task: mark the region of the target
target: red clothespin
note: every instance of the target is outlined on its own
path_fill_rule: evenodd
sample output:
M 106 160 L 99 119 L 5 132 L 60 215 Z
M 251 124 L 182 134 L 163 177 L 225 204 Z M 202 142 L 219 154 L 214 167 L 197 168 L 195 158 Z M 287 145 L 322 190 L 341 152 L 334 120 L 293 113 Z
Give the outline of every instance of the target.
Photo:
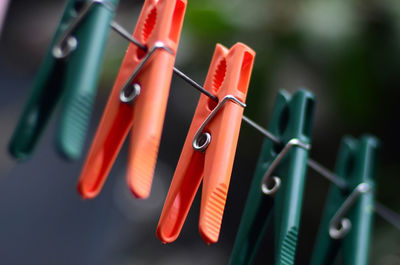
M 126 137 L 130 129 L 134 126 L 131 138 L 128 172 L 128 184 L 135 195 L 140 198 L 145 198 L 149 196 L 160 141 L 174 63 L 186 6 L 186 0 L 146 0 L 140 15 L 133 37 L 146 46 L 147 52 L 130 43 L 127 51 L 90 150 L 79 180 L 78 189 L 83 198 L 93 198 L 99 193 Z
M 218 98 L 218 103 L 204 95 L 200 96 L 199 102 L 180 157 L 164 206 L 157 229 L 157 236 L 165 243 L 170 243 L 178 237 L 199 186 L 204 176 L 199 225 L 200 233 L 206 243 L 217 243 L 230 180 L 244 107 L 255 54 L 253 50 L 239 42 L 229 50 L 218 43 L 211 63 L 204 88 Z

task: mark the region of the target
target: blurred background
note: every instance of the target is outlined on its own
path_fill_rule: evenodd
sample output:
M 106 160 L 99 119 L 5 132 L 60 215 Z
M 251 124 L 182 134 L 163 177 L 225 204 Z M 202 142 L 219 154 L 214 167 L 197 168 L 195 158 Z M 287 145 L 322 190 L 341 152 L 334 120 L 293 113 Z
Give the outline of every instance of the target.
M 54 128 L 58 118 L 56 114 L 32 158 L 18 165 L 7 153 L 7 145 L 27 97 L 38 69 L 61 17 L 66 0 L 39 0 L 33 1 L 11 0 L 0 38 L 0 264 L 64 265 L 115 264 L 227 264 L 263 138 L 243 122 L 219 242 L 210 246 L 205 245 L 198 234 L 199 199 L 197 195 L 179 239 L 174 244 L 162 245 L 155 235 L 155 229 L 170 182 L 200 94 L 178 78 L 173 78 L 161 145 L 151 196 L 148 200 L 136 200 L 125 185 L 126 147 L 122 150 L 100 195 L 95 200 L 83 201 L 76 192 L 76 184 L 84 159 L 74 162 L 63 161 L 54 150 Z M 204 82 L 215 44 L 220 43 L 229 47 L 238 41 L 246 43 L 255 50 L 257 54 L 249 90 L 245 114 L 265 127 L 268 123 L 277 91 L 283 89 L 293 92 L 302 87 L 310 89 L 317 97 L 313 130 L 313 147 L 310 155 L 332 170 L 342 135 L 348 134 L 358 137 L 364 133 L 371 133 L 381 139 L 383 144 L 377 178 L 377 199 L 397 212 L 400 212 L 400 163 L 398 133 L 400 88 L 400 2 L 396 0 L 305 0 L 301 1 L 263 0 L 205 0 L 189 1 L 176 62 L 176 66 L 200 83 Z M 296 260 L 296 264 L 308 264 L 329 183 L 309 169 Z M 128 43 L 111 31 L 108 44 L 85 153 L 89 147 Z M 371 250 L 371 264 L 390 265 L 400 263 L 400 231 L 376 215 Z M 115 19 L 132 33 L 143 1 L 121 0 Z M 272 235 L 266 237 L 255 264 L 272 264 Z

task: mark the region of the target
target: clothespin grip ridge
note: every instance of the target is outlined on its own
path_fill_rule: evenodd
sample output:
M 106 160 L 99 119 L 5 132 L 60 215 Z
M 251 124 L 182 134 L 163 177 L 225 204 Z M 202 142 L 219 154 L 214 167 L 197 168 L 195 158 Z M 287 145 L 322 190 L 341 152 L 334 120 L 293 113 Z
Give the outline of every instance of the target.
M 102 118 L 91 147 L 78 184 L 78 190 L 84 198 L 93 198 L 99 193 L 126 137 L 130 129 L 134 126 L 130 141 L 128 168 L 128 184 L 135 195 L 140 198 L 145 198 L 149 196 L 162 130 L 172 73 L 186 6 L 186 0 L 146 0 L 132 36 L 146 46 L 147 52 L 132 44 L 130 44 L 126 53 Z
M 212 59 L 205 83 L 204 88 L 218 98 L 218 103 L 204 95 L 201 95 L 171 184 L 157 228 L 157 236 L 165 243 L 170 243 L 178 237 L 201 181 L 203 180 L 199 226 L 200 233 L 205 243 L 215 243 L 218 239 L 233 164 L 244 106 L 255 54 L 253 50 L 241 43 L 237 43 L 229 50 L 221 45 L 217 45 Z

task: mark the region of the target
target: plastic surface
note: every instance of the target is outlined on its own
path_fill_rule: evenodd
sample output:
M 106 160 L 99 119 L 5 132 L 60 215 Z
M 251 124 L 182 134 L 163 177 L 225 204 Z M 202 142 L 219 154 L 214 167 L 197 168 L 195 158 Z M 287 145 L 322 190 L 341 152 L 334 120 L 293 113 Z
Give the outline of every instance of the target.
M 310 265 L 326 265 L 335 264 L 342 242 L 341 238 L 337 240 L 331 238 L 329 234 L 329 224 L 336 212 L 344 202 L 349 194 L 349 191 L 344 191 L 334 185 L 331 185 L 329 191 L 326 202 L 317 237 L 315 243 Z M 353 155 L 354 145 L 356 141 L 354 138 L 346 137 L 342 140 L 338 155 L 335 170 L 335 174 L 346 183 L 348 178 L 351 177 L 349 173 L 350 167 L 350 163 L 354 162 Z
M 201 95 L 171 184 L 157 228 L 157 235 L 163 243 L 169 243 L 175 240 L 179 234 L 200 184 L 203 179 L 199 225 L 200 234 L 206 243 L 214 243 L 218 241 L 219 233 L 232 169 L 243 112 L 243 107 L 228 100 L 206 127 L 204 131 L 211 134 L 211 141 L 207 149 L 203 152 L 195 151 L 191 145 L 195 134 L 217 104 L 206 96 Z M 229 50 L 218 44 L 216 47 L 205 83 L 204 88 L 216 96 L 220 102 L 227 95 L 232 95 L 244 103 L 246 98 L 250 78 L 255 55 L 255 52 L 243 44 L 237 43 Z
M 60 152 L 70 159 L 78 159 L 81 155 L 89 124 L 94 102 L 96 97 L 98 82 L 101 71 L 105 48 L 110 29 L 110 24 L 115 14 L 107 7 L 97 4 L 88 14 L 88 16 L 82 23 L 79 29 L 74 35 L 78 41 L 78 49 L 73 52 L 73 56 L 69 60 L 65 74 L 66 78 L 63 84 L 65 88 L 65 94 L 63 100 L 57 135 L 57 145 Z M 107 3 L 116 6 L 118 1 L 114 0 L 108 0 Z
M 349 182 L 350 189 L 354 189 L 359 183 L 364 182 L 368 183 L 373 187 L 373 191 L 362 195 L 349 213 L 348 217 L 352 223 L 352 228 L 343 241 L 343 265 L 364 265 L 369 264 L 369 253 L 374 213 L 375 191 L 376 188 L 375 183 L 376 168 L 379 151 L 379 140 L 376 138 L 368 135 L 361 137 L 356 148 L 357 154 L 355 158 L 355 170 L 354 177 Z
M 120 101 L 120 91 L 138 65 L 145 54 L 142 50 L 133 44 L 129 45 L 94 139 L 80 177 L 78 189 L 83 198 L 93 198 L 99 193 L 129 131 L 134 126 L 130 144 L 128 170 L 128 183 L 135 196 L 142 198 L 149 196 L 162 130 L 174 63 L 186 6 L 186 0 L 146 0 L 142 10 L 133 36 L 150 49 L 156 41 L 161 41 L 169 47 L 174 53 L 173 55 L 164 50 L 157 50 L 138 75 L 132 82 L 141 84 L 141 92 L 132 103 L 124 103 Z
M 342 141 L 337 160 L 336 170 L 335 171 L 337 175 L 345 180 L 349 187 L 347 191 L 341 191 L 336 186 L 331 185 L 314 249 L 312 259 L 310 265 L 326 265 L 333 264 L 337 258 L 341 249 L 343 254 L 343 264 L 347 265 L 364 265 L 368 264 L 369 249 L 371 233 L 374 202 L 374 196 L 376 165 L 379 148 L 379 142 L 375 137 L 369 136 L 363 136 L 360 140 L 350 137 L 345 137 Z M 373 188 L 371 192 L 363 194 L 359 197 L 349 213 L 346 217 L 349 218 L 352 224 L 351 229 L 344 238 L 339 240 L 333 239 L 329 236 L 329 222 L 353 189 L 362 182 L 370 184 Z
M 275 264 L 294 264 L 302 204 L 307 165 L 308 151 L 298 146 L 293 147 L 277 167 L 273 175 L 281 177 L 281 186 L 273 197 L 264 194 L 261 189 L 261 181 L 269 166 L 283 146 L 275 144 L 267 138 L 263 144 L 244 211 L 230 259 L 230 265 L 252 264 L 269 222 L 274 218 L 275 248 Z M 295 137 L 306 144 L 310 143 L 312 120 L 314 104 L 314 97 L 309 91 L 301 90 L 291 96 L 283 90 L 278 94 L 269 128 L 270 132 L 277 136 L 284 145 Z
M 53 57 L 52 50 L 56 42 L 68 25 L 77 15 L 76 9 L 82 1 L 70 0 L 67 5 L 62 19 L 35 80 L 33 88 L 12 137 L 9 148 L 11 154 L 18 159 L 25 159 L 32 153 L 40 138 L 54 110 L 64 93 L 66 97 L 64 103 L 59 136 L 57 141 L 60 152 L 68 158 L 73 159 L 78 158 L 81 152 L 95 95 L 105 44 L 109 31 L 109 24 L 115 12 L 102 5 L 95 5 L 72 35 L 78 40 L 78 47 L 65 59 L 57 59 Z M 116 5 L 118 1 L 114 0 L 107 0 L 108 4 Z

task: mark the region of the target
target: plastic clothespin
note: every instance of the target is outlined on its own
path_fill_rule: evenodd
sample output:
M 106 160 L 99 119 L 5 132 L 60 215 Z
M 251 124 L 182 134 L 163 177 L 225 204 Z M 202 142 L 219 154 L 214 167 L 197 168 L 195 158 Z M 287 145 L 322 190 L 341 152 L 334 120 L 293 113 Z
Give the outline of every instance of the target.
M 268 139 L 264 141 L 243 214 L 230 259 L 230 265 L 252 264 L 269 222 L 274 218 L 275 250 L 275 264 L 294 264 L 302 205 L 308 155 L 310 147 L 312 120 L 314 105 L 314 95 L 306 90 L 300 90 L 291 96 L 283 90 L 278 94 L 269 128 L 270 132 L 275 135 L 281 144 L 275 143 Z
M 79 180 L 78 189 L 84 198 L 93 198 L 99 193 L 126 137 L 133 125 L 134 129 L 131 135 L 128 168 L 128 184 L 136 197 L 145 198 L 149 196 L 162 130 L 175 58 L 186 7 L 186 0 L 146 0 L 140 15 L 133 37 L 138 40 L 148 48 L 147 53 L 131 43 L 127 51 L 91 147 Z
M 347 183 L 347 190 L 342 190 L 332 184 L 331 185 L 319 230 L 315 244 L 310 265 L 325 265 L 334 264 L 341 249 L 343 254 L 343 264 L 360 265 L 368 264 L 369 247 L 372 228 L 372 219 L 373 215 L 376 165 L 379 151 L 379 141 L 374 137 L 366 135 L 362 137 L 358 140 L 351 137 L 344 137 L 341 144 L 339 152 L 335 171 L 337 176 Z
M 255 52 L 242 43 L 237 43 L 229 50 L 221 45 L 217 45 L 214 53 L 204 87 L 208 91 L 218 98 L 218 103 L 204 95 L 201 95 L 171 184 L 157 228 L 157 235 L 163 243 L 169 243 L 175 240 L 179 234 L 200 184 L 204 176 L 199 224 L 200 234 L 206 243 L 214 243 L 218 240 L 232 169 L 246 97 L 254 59 Z
M 61 21 L 49 49 L 37 75 L 33 88 L 24 109 L 10 143 L 9 149 L 12 155 L 19 159 L 27 158 L 33 151 L 51 116 L 58 102 L 64 97 L 57 139 L 57 146 L 61 154 L 67 158 L 74 159 L 78 158 L 81 154 L 93 104 L 95 97 L 97 84 L 111 21 L 116 10 L 117 0 L 94 0 L 88 1 L 70 0 L 67 4 Z

